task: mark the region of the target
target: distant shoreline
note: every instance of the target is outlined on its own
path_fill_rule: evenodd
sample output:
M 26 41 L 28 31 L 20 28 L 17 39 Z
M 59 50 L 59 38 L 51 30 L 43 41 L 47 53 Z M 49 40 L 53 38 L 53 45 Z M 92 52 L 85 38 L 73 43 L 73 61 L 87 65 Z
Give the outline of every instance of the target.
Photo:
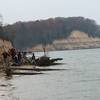
M 77 50 L 81 50 L 94 49 L 100 49 L 100 47 L 96 47 L 92 48 L 83 48 L 71 49 L 62 49 L 50 50 L 46 50 L 47 52 L 58 51 L 68 51 Z M 43 50 L 36 50 L 38 51 L 34 50 L 32 51 L 28 51 L 31 52 L 43 52 Z

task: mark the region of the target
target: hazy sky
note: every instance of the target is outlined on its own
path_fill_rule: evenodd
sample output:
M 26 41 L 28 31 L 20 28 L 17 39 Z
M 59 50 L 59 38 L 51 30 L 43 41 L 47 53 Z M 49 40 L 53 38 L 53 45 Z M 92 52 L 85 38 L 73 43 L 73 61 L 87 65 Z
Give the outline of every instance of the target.
M 52 17 L 67 17 L 76 16 L 80 16 L 91 18 L 95 20 L 96 20 L 96 22 L 100 24 L 100 11 L 99 13 L 100 7 L 100 0 L 0 0 L 0 14 L 4 15 L 3 16 L 3 22 L 6 23 L 13 23 L 17 21 L 27 21 L 41 19 L 46 19 Z

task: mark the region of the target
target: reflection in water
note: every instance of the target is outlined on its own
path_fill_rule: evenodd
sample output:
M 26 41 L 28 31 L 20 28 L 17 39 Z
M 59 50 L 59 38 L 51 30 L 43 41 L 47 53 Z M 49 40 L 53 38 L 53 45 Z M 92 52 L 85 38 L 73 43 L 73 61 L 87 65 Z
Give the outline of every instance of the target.
M 66 64 L 52 66 L 46 69 L 41 69 L 40 72 L 41 70 L 44 74 L 33 75 L 27 76 L 29 75 L 23 76 L 13 76 L 13 78 L 11 79 L 0 79 L 0 100 L 99 100 L 100 98 L 100 56 L 100 49 L 95 49 L 91 50 L 80 50 L 64 51 L 50 52 L 50 56 L 53 57 L 63 57 L 64 60 L 60 63 L 64 63 Z

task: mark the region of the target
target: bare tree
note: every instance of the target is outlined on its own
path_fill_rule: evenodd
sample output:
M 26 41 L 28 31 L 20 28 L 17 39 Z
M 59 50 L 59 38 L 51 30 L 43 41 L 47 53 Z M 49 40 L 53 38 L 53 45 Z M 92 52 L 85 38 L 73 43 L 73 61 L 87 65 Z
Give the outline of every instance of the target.
M 4 25 L 3 24 L 3 17 L 0 13 L 0 26 Z

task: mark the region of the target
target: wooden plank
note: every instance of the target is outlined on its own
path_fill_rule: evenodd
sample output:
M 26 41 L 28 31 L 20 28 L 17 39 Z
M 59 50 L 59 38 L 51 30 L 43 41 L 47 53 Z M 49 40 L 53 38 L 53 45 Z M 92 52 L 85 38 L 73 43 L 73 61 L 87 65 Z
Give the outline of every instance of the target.
M 30 72 L 12 72 L 13 75 L 33 75 L 44 74 L 42 73 Z
M 56 69 L 52 68 L 54 69 L 48 68 L 20 68 L 16 67 L 18 68 L 11 68 L 14 72 L 15 70 L 19 71 L 17 70 L 22 71 L 20 70 L 25 71 L 25 70 L 28 71 L 38 71 L 36 72 L 43 71 L 54 71 L 65 70 L 63 69 Z
M 17 68 L 13 67 L 10 69 L 15 70 L 34 70 L 34 68 L 28 68 L 16 67 Z

